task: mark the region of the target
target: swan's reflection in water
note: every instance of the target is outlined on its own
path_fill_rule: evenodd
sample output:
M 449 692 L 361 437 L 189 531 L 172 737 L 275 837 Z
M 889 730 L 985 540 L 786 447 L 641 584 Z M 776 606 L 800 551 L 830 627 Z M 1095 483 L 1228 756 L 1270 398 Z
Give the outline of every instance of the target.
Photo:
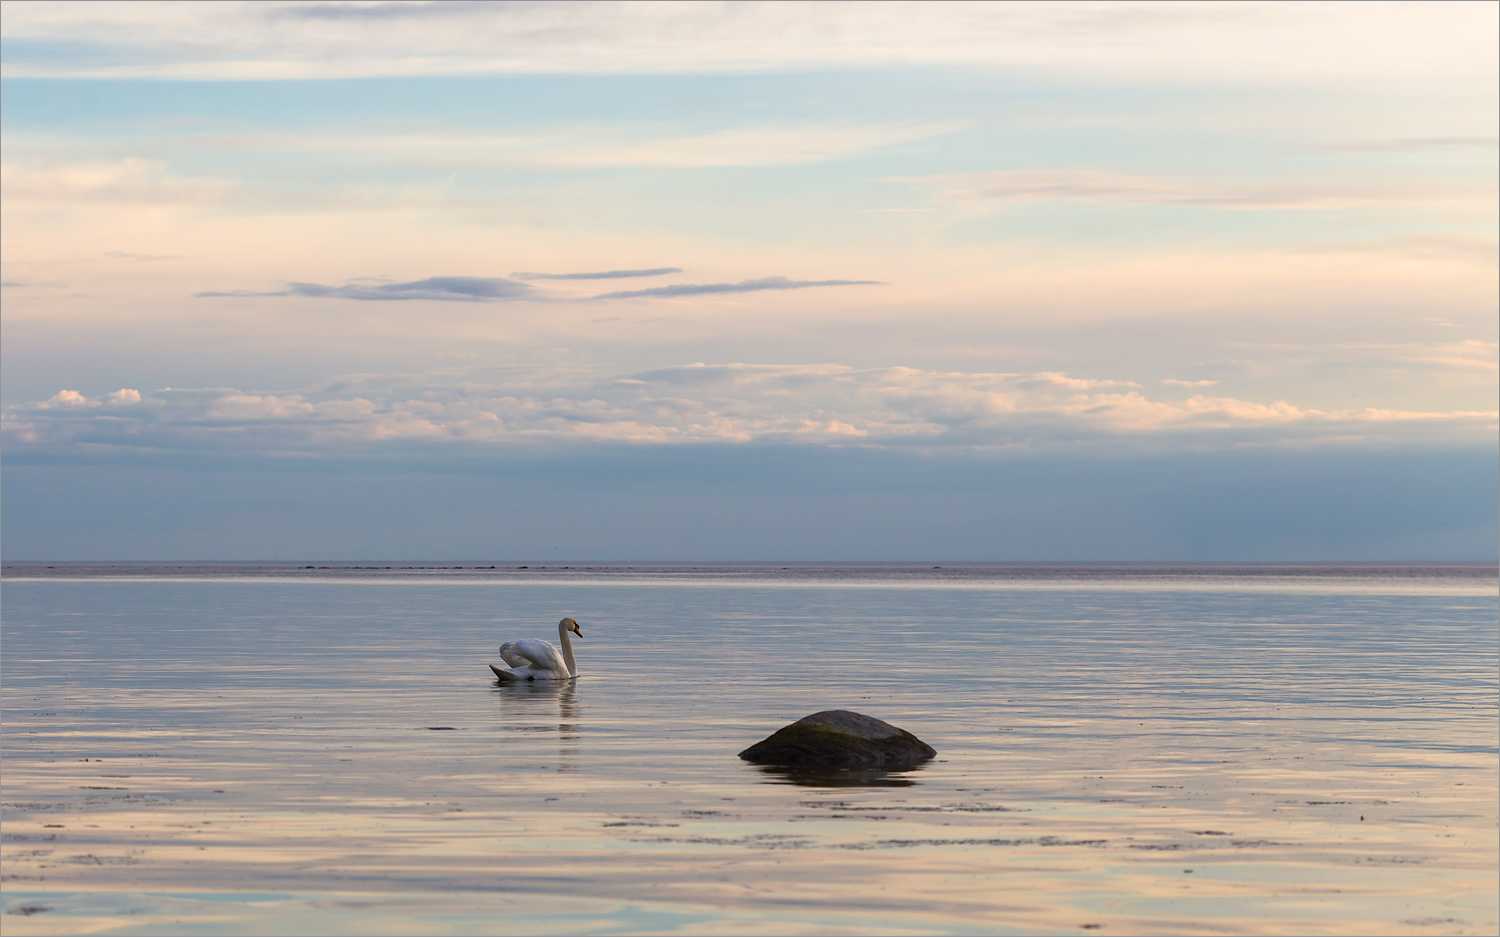
M 921 783 L 913 776 L 922 770 L 921 766 L 903 770 L 854 769 L 777 766 L 755 766 L 762 776 L 762 783 L 785 784 L 813 787 L 911 787 Z
M 545 681 L 510 684 L 496 684 L 491 694 L 501 702 L 501 711 L 506 721 L 500 727 L 505 731 L 532 733 L 557 732 L 559 741 L 557 772 L 572 773 L 578 770 L 577 762 L 581 707 L 578 701 L 576 681 Z

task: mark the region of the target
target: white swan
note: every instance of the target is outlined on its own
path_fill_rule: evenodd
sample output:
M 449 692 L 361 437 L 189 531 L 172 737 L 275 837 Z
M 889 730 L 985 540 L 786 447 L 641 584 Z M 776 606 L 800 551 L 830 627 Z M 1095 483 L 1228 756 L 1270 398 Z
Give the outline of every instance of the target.
M 559 622 L 558 629 L 562 652 L 552 643 L 538 639 L 525 639 L 507 642 L 500 647 L 500 654 L 509 667 L 503 668 L 490 664 L 490 668 L 501 683 L 570 680 L 578 674 L 571 639 L 572 634 L 582 637 L 580 626 L 572 617 L 566 617 Z

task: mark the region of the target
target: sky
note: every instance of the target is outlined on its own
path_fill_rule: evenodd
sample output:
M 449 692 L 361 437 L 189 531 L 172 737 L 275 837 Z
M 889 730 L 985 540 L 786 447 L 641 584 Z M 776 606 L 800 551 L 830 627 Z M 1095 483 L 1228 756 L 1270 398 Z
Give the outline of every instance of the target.
M 0 4 L 2 544 L 6 560 L 1303 561 L 1495 561 L 1497 538 L 1497 168 L 1500 5 L 1492 3 L 1049 3 L 7 2 Z

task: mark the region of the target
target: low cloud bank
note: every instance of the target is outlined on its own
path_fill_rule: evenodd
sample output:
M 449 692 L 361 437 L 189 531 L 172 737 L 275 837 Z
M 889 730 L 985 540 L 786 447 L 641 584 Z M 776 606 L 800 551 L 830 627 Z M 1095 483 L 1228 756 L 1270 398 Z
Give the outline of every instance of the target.
M 915 450 L 1032 451 L 1182 451 L 1260 446 L 1494 442 L 1496 412 L 1396 412 L 1371 408 L 1331 411 L 1198 393 L 1185 399 L 1155 400 L 1133 382 L 1042 372 L 1028 374 L 943 372 L 900 367 L 861 369 L 840 365 L 763 365 L 733 363 L 677 366 L 624 375 L 538 377 L 530 370 L 496 378 L 495 371 L 349 377 L 316 388 L 254 393 L 230 388 L 121 390 L 100 398 L 65 389 L 46 400 L 5 407 L 3 429 L 6 457 L 163 451 L 308 458 L 366 456 L 384 451 L 433 456 L 461 446 L 481 451 L 532 445 L 580 444 L 659 445 L 760 443 Z

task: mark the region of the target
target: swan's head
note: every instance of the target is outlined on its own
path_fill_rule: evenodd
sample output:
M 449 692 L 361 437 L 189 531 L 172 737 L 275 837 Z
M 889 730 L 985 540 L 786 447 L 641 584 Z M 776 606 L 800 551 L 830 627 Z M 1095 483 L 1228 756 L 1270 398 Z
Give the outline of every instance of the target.
M 582 634 L 581 629 L 577 621 L 570 617 L 566 617 L 560 621 L 560 626 L 566 630 L 571 632 L 581 638 Z

